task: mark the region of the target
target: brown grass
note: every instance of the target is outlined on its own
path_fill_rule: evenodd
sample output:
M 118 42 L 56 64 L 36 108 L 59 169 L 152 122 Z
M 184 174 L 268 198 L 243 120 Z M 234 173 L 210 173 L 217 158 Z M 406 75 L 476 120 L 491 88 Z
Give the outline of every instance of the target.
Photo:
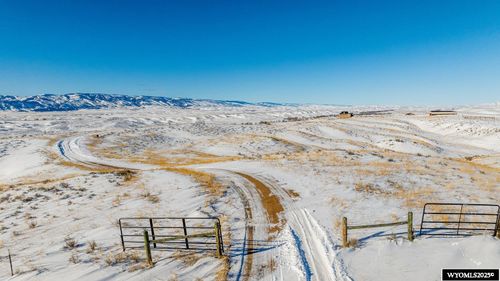
M 270 188 L 260 181 L 253 177 L 249 175 L 237 172 L 237 174 L 246 179 L 253 184 L 256 188 L 261 198 L 262 205 L 265 209 L 269 222 L 274 225 L 269 227 L 269 233 L 276 233 L 281 231 L 284 222 L 280 220 L 279 214 L 284 211 L 284 209 L 278 197 L 271 192 Z
M 394 193 L 395 196 L 403 201 L 403 205 L 409 208 L 423 208 L 424 204 L 430 201 L 435 198 L 436 191 L 431 187 L 424 187 L 418 188 L 416 187 L 410 190 L 396 190 Z
M 115 151 L 122 146 L 119 145 L 107 147 L 101 147 L 104 141 L 104 137 L 97 137 L 97 135 L 91 135 L 93 136 L 87 138 L 87 141 L 86 146 L 93 155 L 98 155 L 107 158 L 116 159 L 120 159 L 125 155 L 121 155 Z
M 147 191 L 141 195 L 144 198 L 152 203 L 159 203 L 160 201 L 160 200 L 159 196 L 152 194 L 148 191 Z
M 73 162 L 62 160 L 57 163 L 56 164 L 67 167 L 76 168 L 81 170 L 93 172 L 98 173 L 111 173 L 121 170 L 119 169 L 110 167 L 102 166 L 90 166 Z
M 383 189 L 376 185 L 370 184 L 372 183 L 356 182 L 354 186 L 355 191 L 365 193 L 381 195 L 390 195 L 391 193 L 392 192 Z
M 222 264 L 218 271 L 217 271 L 215 280 L 218 281 L 223 281 L 227 280 L 228 275 L 230 267 L 229 260 L 230 259 L 226 256 L 225 256 L 221 258 L 221 260 Z
M 281 153 L 277 153 L 267 154 L 262 157 L 263 160 L 274 161 L 284 159 L 288 161 L 295 161 L 299 163 L 306 164 L 312 162 L 316 164 L 321 164 L 322 166 L 345 167 L 359 167 L 362 165 L 359 161 L 348 158 L 344 158 L 340 151 L 333 151 L 321 149 L 317 149 L 315 150 L 308 150 L 291 152 Z
M 268 261 L 267 266 L 271 272 L 273 272 L 276 270 L 277 264 L 276 266 L 276 261 L 272 258 L 271 257 Z
M 285 192 L 292 198 L 300 198 L 300 194 L 297 192 L 291 189 L 285 189 Z
M 68 237 L 65 238 L 65 248 L 68 249 L 73 249 L 77 247 L 78 245 L 77 241 L 75 239 L 68 236 Z
M 115 254 L 110 253 L 106 256 L 105 261 L 108 266 L 112 266 L 117 264 L 126 263 L 139 263 L 141 260 L 141 256 L 139 252 L 137 251 L 128 251 L 126 252 L 122 252 Z
M 342 212 L 347 208 L 348 204 L 345 200 L 335 197 L 331 197 L 329 201 L 330 204 L 335 206 L 340 212 Z
M 130 161 L 135 162 L 147 164 L 155 165 L 159 166 L 163 168 L 172 168 L 180 166 L 185 166 L 199 164 L 204 164 L 222 162 L 239 160 L 242 157 L 230 156 L 219 156 L 202 152 L 189 150 L 175 150 L 165 151 L 161 154 L 166 154 L 170 156 L 168 158 L 161 155 L 160 156 L 160 152 L 151 150 L 146 150 L 142 156 L 130 158 Z
M 74 178 L 79 177 L 82 175 L 80 174 L 70 174 L 63 177 L 39 180 L 27 179 L 23 179 L 22 182 L 11 184 L 6 185 L 4 184 L 0 184 L 0 190 L 7 190 L 7 189 L 19 187 L 29 185 L 46 185 L 46 184 L 58 182 Z
M 217 196 L 222 196 L 225 189 L 222 184 L 217 181 L 215 176 L 209 173 L 187 168 L 177 168 L 171 167 L 173 168 L 165 168 L 165 170 L 189 176 L 199 183 L 211 194 Z
M 133 171 L 128 169 L 123 169 L 125 170 L 122 170 L 115 172 L 115 175 L 122 177 L 122 178 L 125 183 L 129 183 L 134 182 L 138 180 L 139 176 L 137 171 Z
M 74 253 L 72 253 L 69 259 L 69 263 L 70 262 L 74 264 L 76 264 L 80 262 L 80 260 L 78 254 Z
M 357 240 L 359 239 L 353 238 L 352 238 L 348 240 L 347 243 L 347 247 L 353 248 L 357 246 L 358 246 L 359 241 Z
M 132 265 L 128 267 L 127 271 L 129 272 L 133 272 L 138 270 L 142 270 L 151 267 L 146 263 L 138 263 L 136 264 L 132 264 Z
M 95 251 L 97 249 L 97 245 L 96 241 L 92 240 L 93 241 L 89 241 L 88 244 L 87 253 L 91 253 Z
M 198 262 L 202 257 L 202 256 L 192 252 L 184 252 L 177 250 L 172 254 L 171 258 L 180 261 L 186 266 L 192 266 Z
M 49 137 L 48 140 L 47 146 L 51 147 L 55 145 L 57 142 L 58 141 L 60 140 L 61 136 L 57 136 L 59 137 Z

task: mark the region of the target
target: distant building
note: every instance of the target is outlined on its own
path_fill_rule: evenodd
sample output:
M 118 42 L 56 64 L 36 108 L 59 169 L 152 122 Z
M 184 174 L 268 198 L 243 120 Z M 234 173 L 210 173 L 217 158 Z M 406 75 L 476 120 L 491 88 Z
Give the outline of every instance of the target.
M 337 117 L 343 119 L 349 118 L 353 117 L 353 114 L 348 112 L 349 111 L 343 111 L 339 113 Z
M 457 113 L 456 111 L 448 110 L 432 110 L 431 112 L 430 110 L 429 116 L 433 116 L 446 115 L 457 115 Z

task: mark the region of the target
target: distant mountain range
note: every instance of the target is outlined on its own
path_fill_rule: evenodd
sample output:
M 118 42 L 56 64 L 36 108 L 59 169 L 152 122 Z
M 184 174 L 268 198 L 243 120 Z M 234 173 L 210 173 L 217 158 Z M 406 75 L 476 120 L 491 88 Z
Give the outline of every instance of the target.
M 268 107 L 284 105 L 284 104 L 263 102 L 261 103 L 254 103 L 239 101 L 202 99 L 178 98 L 174 98 L 155 96 L 138 96 L 116 95 L 89 93 L 72 93 L 68 94 L 60 95 L 47 94 L 23 97 L 19 96 L 10 96 L 0 95 L 0 110 L 21 111 L 35 111 L 39 112 L 56 111 L 68 111 L 84 109 L 99 109 L 125 107 L 160 106 L 165 106 L 181 108 L 187 108 L 197 106 L 225 106 L 238 107 L 254 105 Z

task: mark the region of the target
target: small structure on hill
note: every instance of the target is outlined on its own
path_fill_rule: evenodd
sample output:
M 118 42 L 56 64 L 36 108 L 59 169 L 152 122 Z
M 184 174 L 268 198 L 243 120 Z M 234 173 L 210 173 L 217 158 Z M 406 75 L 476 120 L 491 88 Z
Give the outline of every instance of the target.
M 339 118 L 344 119 L 353 117 L 353 114 L 348 112 L 349 111 L 344 111 L 340 112 L 337 116 Z
M 433 116 L 450 115 L 457 115 L 457 112 L 452 110 L 432 110 L 431 112 L 430 110 L 429 116 Z

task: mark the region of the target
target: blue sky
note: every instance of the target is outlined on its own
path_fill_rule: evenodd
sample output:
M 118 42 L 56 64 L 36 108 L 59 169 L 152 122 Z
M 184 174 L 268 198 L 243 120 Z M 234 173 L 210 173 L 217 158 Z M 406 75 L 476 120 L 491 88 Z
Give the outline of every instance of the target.
M 500 0 L 465 1 L 313 1 L 173 1 L 91 1 L 46 1 L 0 0 L 0 94 L 29 95 L 45 93 L 100 92 L 113 94 L 152 95 L 256 101 L 344 104 L 452 104 L 480 103 L 500 101 Z

